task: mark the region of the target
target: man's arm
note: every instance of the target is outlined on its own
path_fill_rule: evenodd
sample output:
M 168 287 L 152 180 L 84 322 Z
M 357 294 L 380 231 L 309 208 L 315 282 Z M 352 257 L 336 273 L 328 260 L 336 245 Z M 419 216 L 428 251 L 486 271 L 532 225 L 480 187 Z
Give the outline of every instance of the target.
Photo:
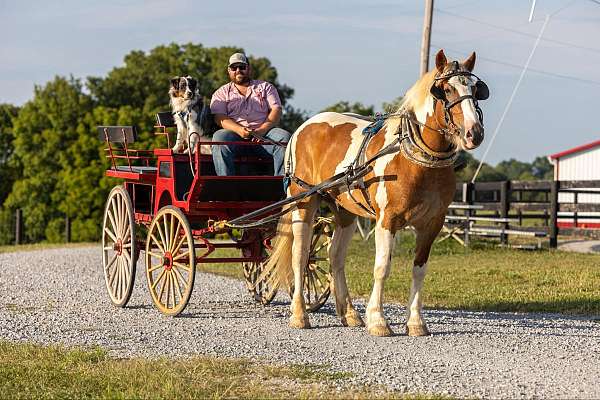
M 282 110 L 281 107 L 273 107 L 270 111 L 265 121 L 257 128 L 253 132 L 260 136 L 261 136 L 268 132 L 269 130 L 278 125 L 282 114 Z
M 220 126 L 225 129 L 231 130 L 239 135 L 243 138 L 247 138 L 250 137 L 252 131 L 247 128 L 242 126 L 237 123 L 232 119 L 223 114 L 215 114 L 215 122 Z

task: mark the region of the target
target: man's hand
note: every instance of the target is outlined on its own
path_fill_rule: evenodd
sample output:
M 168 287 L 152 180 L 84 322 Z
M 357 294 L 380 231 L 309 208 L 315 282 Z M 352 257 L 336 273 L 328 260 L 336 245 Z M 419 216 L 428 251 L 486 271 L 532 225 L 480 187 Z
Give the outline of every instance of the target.
M 253 130 L 246 127 L 240 126 L 236 131 L 242 138 L 247 139 L 251 137 L 253 132 Z

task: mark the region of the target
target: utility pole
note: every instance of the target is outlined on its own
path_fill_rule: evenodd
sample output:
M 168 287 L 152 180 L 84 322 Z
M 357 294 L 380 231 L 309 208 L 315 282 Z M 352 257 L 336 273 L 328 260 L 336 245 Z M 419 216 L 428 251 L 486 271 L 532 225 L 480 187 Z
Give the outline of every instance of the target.
M 421 61 L 420 76 L 422 76 L 428 71 L 429 59 L 430 47 L 431 31 L 433 10 L 433 6 L 434 0 L 425 0 L 425 9 L 423 31 L 422 37 L 421 56 Z

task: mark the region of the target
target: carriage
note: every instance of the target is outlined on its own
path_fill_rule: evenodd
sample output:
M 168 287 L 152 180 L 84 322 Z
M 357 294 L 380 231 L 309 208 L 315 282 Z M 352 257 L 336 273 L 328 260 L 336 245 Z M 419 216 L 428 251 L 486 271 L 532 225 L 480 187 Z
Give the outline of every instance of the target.
M 125 307 L 130 298 L 134 285 L 137 261 L 142 251 L 148 286 L 153 303 L 165 315 L 178 316 L 188 304 L 195 281 L 197 264 L 241 263 L 246 285 L 252 297 L 259 303 L 268 304 L 275 296 L 277 290 L 269 286 L 269 273 L 263 269 L 271 247 L 270 241 L 276 233 L 277 202 L 285 197 L 281 176 L 273 176 L 273 160 L 260 157 L 238 157 L 236 161 L 237 176 L 216 176 L 211 155 L 196 151 L 193 155 L 173 153 L 170 138 L 175 126 L 171 113 L 157 113 L 155 134 L 165 136 L 167 147 L 150 150 L 139 150 L 131 147 L 137 138 L 136 126 L 98 126 L 99 138 L 106 143 L 106 157 L 111 161 L 105 175 L 124 181 L 112 189 L 106 201 L 102 228 L 103 266 L 106 285 L 110 299 L 115 306 Z M 310 256 L 305 270 L 304 289 L 307 311 L 316 311 L 324 304 L 330 293 L 330 274 L 327 256 L 323 254 L 331 236 L 330 219 L 321 218 L 316 221 Z M 243 230 L 219 222 L 233 220 L 264 209 L 272 216 L 271 223 L 250 224 Z M 232 142 L 200 142 L 199 147 L 203 144 L 224 145 Z M 244 145 L 258 145 L 258 142 L 238 142 Z

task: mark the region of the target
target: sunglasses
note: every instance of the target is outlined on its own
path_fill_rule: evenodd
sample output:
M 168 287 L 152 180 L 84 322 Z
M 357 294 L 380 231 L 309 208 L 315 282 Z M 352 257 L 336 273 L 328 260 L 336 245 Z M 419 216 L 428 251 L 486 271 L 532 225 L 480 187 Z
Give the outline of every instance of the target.
M 237 71 L 235 70 L 244 71 L 247 69 L 247 65 L 243 64 L 238 64 L 229 66 L 230 71 Z

